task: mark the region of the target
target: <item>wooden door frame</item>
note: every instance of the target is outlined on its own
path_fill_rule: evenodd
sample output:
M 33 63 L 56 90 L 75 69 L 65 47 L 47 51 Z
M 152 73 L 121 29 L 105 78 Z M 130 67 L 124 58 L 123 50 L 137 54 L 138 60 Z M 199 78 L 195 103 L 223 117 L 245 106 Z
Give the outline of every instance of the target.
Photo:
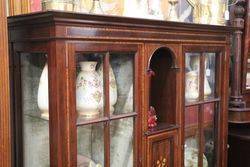
M 9 66 L 8 45 L 7 27 L 6 6 L 6 0 L 0 0 L 0 38 L 1 36 L 0 43 L 0 95 L 0 167 L 10 167 L 11 165 L 11 128 L 10 119 L 11 121 L 10 114 L 10 96 L 9 75 Z

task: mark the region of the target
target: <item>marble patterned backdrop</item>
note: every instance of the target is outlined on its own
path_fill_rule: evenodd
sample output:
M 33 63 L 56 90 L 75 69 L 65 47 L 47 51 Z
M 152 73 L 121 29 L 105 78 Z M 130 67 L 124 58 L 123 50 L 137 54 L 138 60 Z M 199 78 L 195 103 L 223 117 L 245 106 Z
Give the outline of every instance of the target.
M 22 96 L 23 123 L 23 138 L 24 160 L 24 167 L 49 167 L 49 130 L 48 121 L 40 118 L 40 112 L 37 105 L 37 94 L 39 82 L 42 71 L 45 64 L 46 58 L 43 54 L 33 54 L 23 53 L 21 56 L 21 74 Z

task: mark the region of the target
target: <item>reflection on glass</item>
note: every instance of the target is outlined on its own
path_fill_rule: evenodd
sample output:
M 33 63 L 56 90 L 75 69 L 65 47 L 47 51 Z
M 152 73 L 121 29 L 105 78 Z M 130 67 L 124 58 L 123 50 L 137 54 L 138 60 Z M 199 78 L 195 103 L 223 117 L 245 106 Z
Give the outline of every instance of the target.
M 199 82 L 200 64 L 200 54 L 196 53 L 186 53 L 185 59 L 186 69 L 185 93 L 185 97 L 186 101 L 197 101 L 199 98 Z
M 46 69 L 46 56 L 43 54 L 35 54 L 21 53 L 21 83 L 22 105 L 22 110 L 23 138 L 23 143 L 24 167 L 31 167 L 35 166 L 40 167 L 45 167 L 49 166 L 49 134 L 48 113 L 48 76 L 44 69 Z M 38 90 L 43 91 L 43 98 L 39 97 Z M 43 113 L 47 113 L 47 117 L 43 117 Z
M 204 153 L 207 159 L 208 165 L 208 167 L 212 167 L 214 166 L 215 148 L 215 129 L 214 125 L 215 109 L 215 104 L 211 103 L 207 104 L 204 104 L 204 119 L 203 117 L 204 123 L 204 128 L 203 132 L 205 141 L 205 146 Z
M 199 146 L 199 130 L 198 115 L 199 107 L 197 106 L 193 106 L 191 107 L 186 107 L 185 112 L 185 147 L 184 158 L 185 156 L 184 162 L 184 166 L 187 167 L 194 167 L 192 166 L 198 167 Z
M 78 156 L 77 157 L 77 166 L 80 167 L 91 167 L 89 166 L 98 167 L 104 167 L 104 134 L 103 123 L 98 123 L 100 124 L 96 124 L 78 127 L 77 130 L 77 138 L 78 142 L 77 149 Z
M 104 98 L 103 76 L 102 72 L 100 73 L 98 69 L 102 66 L 103 62 L 103 54 L 100 54 L 95 53 L 91 54 L 86 54 L 78 55 L 77 64 L 77 69 L 76 90 L 76 106 L 79 120 L 88 120 L 97 118 L 104 115 L 103 114 Z
M 133 118 L 125 118 L 127 119 L 123 119 L 112 121 L 111 120 L 110 129 L 110 136 L 111 140 L 110 144 L 110 161 L 111 167 L 132 167 L 133 165 Z
M 126 113 L 133 112 L 133 104 L 134 84 L 133 86 L 134 79 L 133 81 L 134 75 L 134 54 L 124 53 L 111 53 L 110 56 L 110 75 L 109 73 L 110 79 L 110 113 L 116 115 Z
M 204 98 L 210 98 L 215 96 L 215 83 L 216 67 L 216 54 L 214 53 L 205 53 L 205 63 L 204 80 Z

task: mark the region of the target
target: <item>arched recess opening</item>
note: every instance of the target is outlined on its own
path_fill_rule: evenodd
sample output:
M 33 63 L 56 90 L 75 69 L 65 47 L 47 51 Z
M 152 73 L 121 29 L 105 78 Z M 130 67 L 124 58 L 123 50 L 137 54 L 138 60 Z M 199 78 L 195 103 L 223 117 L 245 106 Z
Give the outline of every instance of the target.
M 149 96 L 149 102 L 150 108 L 153 108 L 155 110 L 157 118 L 158 126 L 174 124 L 176 123 L 176 68 L 177 70 L 176 63 L 176 59 L 174 54 L 170 49 L 165 47 L 161 47 L 156 50 L 155 51 L 152 55 L 149 61 L 148 68 L 148 72 L 150 77 Z

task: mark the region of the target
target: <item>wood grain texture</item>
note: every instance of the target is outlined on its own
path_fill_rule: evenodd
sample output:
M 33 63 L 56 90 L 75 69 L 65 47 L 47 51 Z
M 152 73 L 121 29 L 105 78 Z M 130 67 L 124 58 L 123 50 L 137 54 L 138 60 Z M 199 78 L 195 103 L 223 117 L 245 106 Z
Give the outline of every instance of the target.
M 249 127 L 250 129 L 250 124 L 232 124 L 229 129 L 228 140 L 229 147 L 228 154 L 228 167 L 232 167 L 239 166 L 249 167 L 250 165 L 249 157 L 250 155 L 250 134 Z
M 0 95 L 0 166 L 3 167 L 10 167 L 11 165 L 11 149 L 10 118 L 10 100 L 9 81 L 9 66 L 8 51 L 8 47 L 7 26 L 7 20 L 5 10 L 6 12 L 6 4 L 5 0 L 0 0 L 0 38 L 1 36 L 0 43 Z
M 29 13 L 30 11 L 30 1 L 28 0 L 8 0 L 9 2 L 9 15 L 11 15 L 11 16 L 20 14 Z

